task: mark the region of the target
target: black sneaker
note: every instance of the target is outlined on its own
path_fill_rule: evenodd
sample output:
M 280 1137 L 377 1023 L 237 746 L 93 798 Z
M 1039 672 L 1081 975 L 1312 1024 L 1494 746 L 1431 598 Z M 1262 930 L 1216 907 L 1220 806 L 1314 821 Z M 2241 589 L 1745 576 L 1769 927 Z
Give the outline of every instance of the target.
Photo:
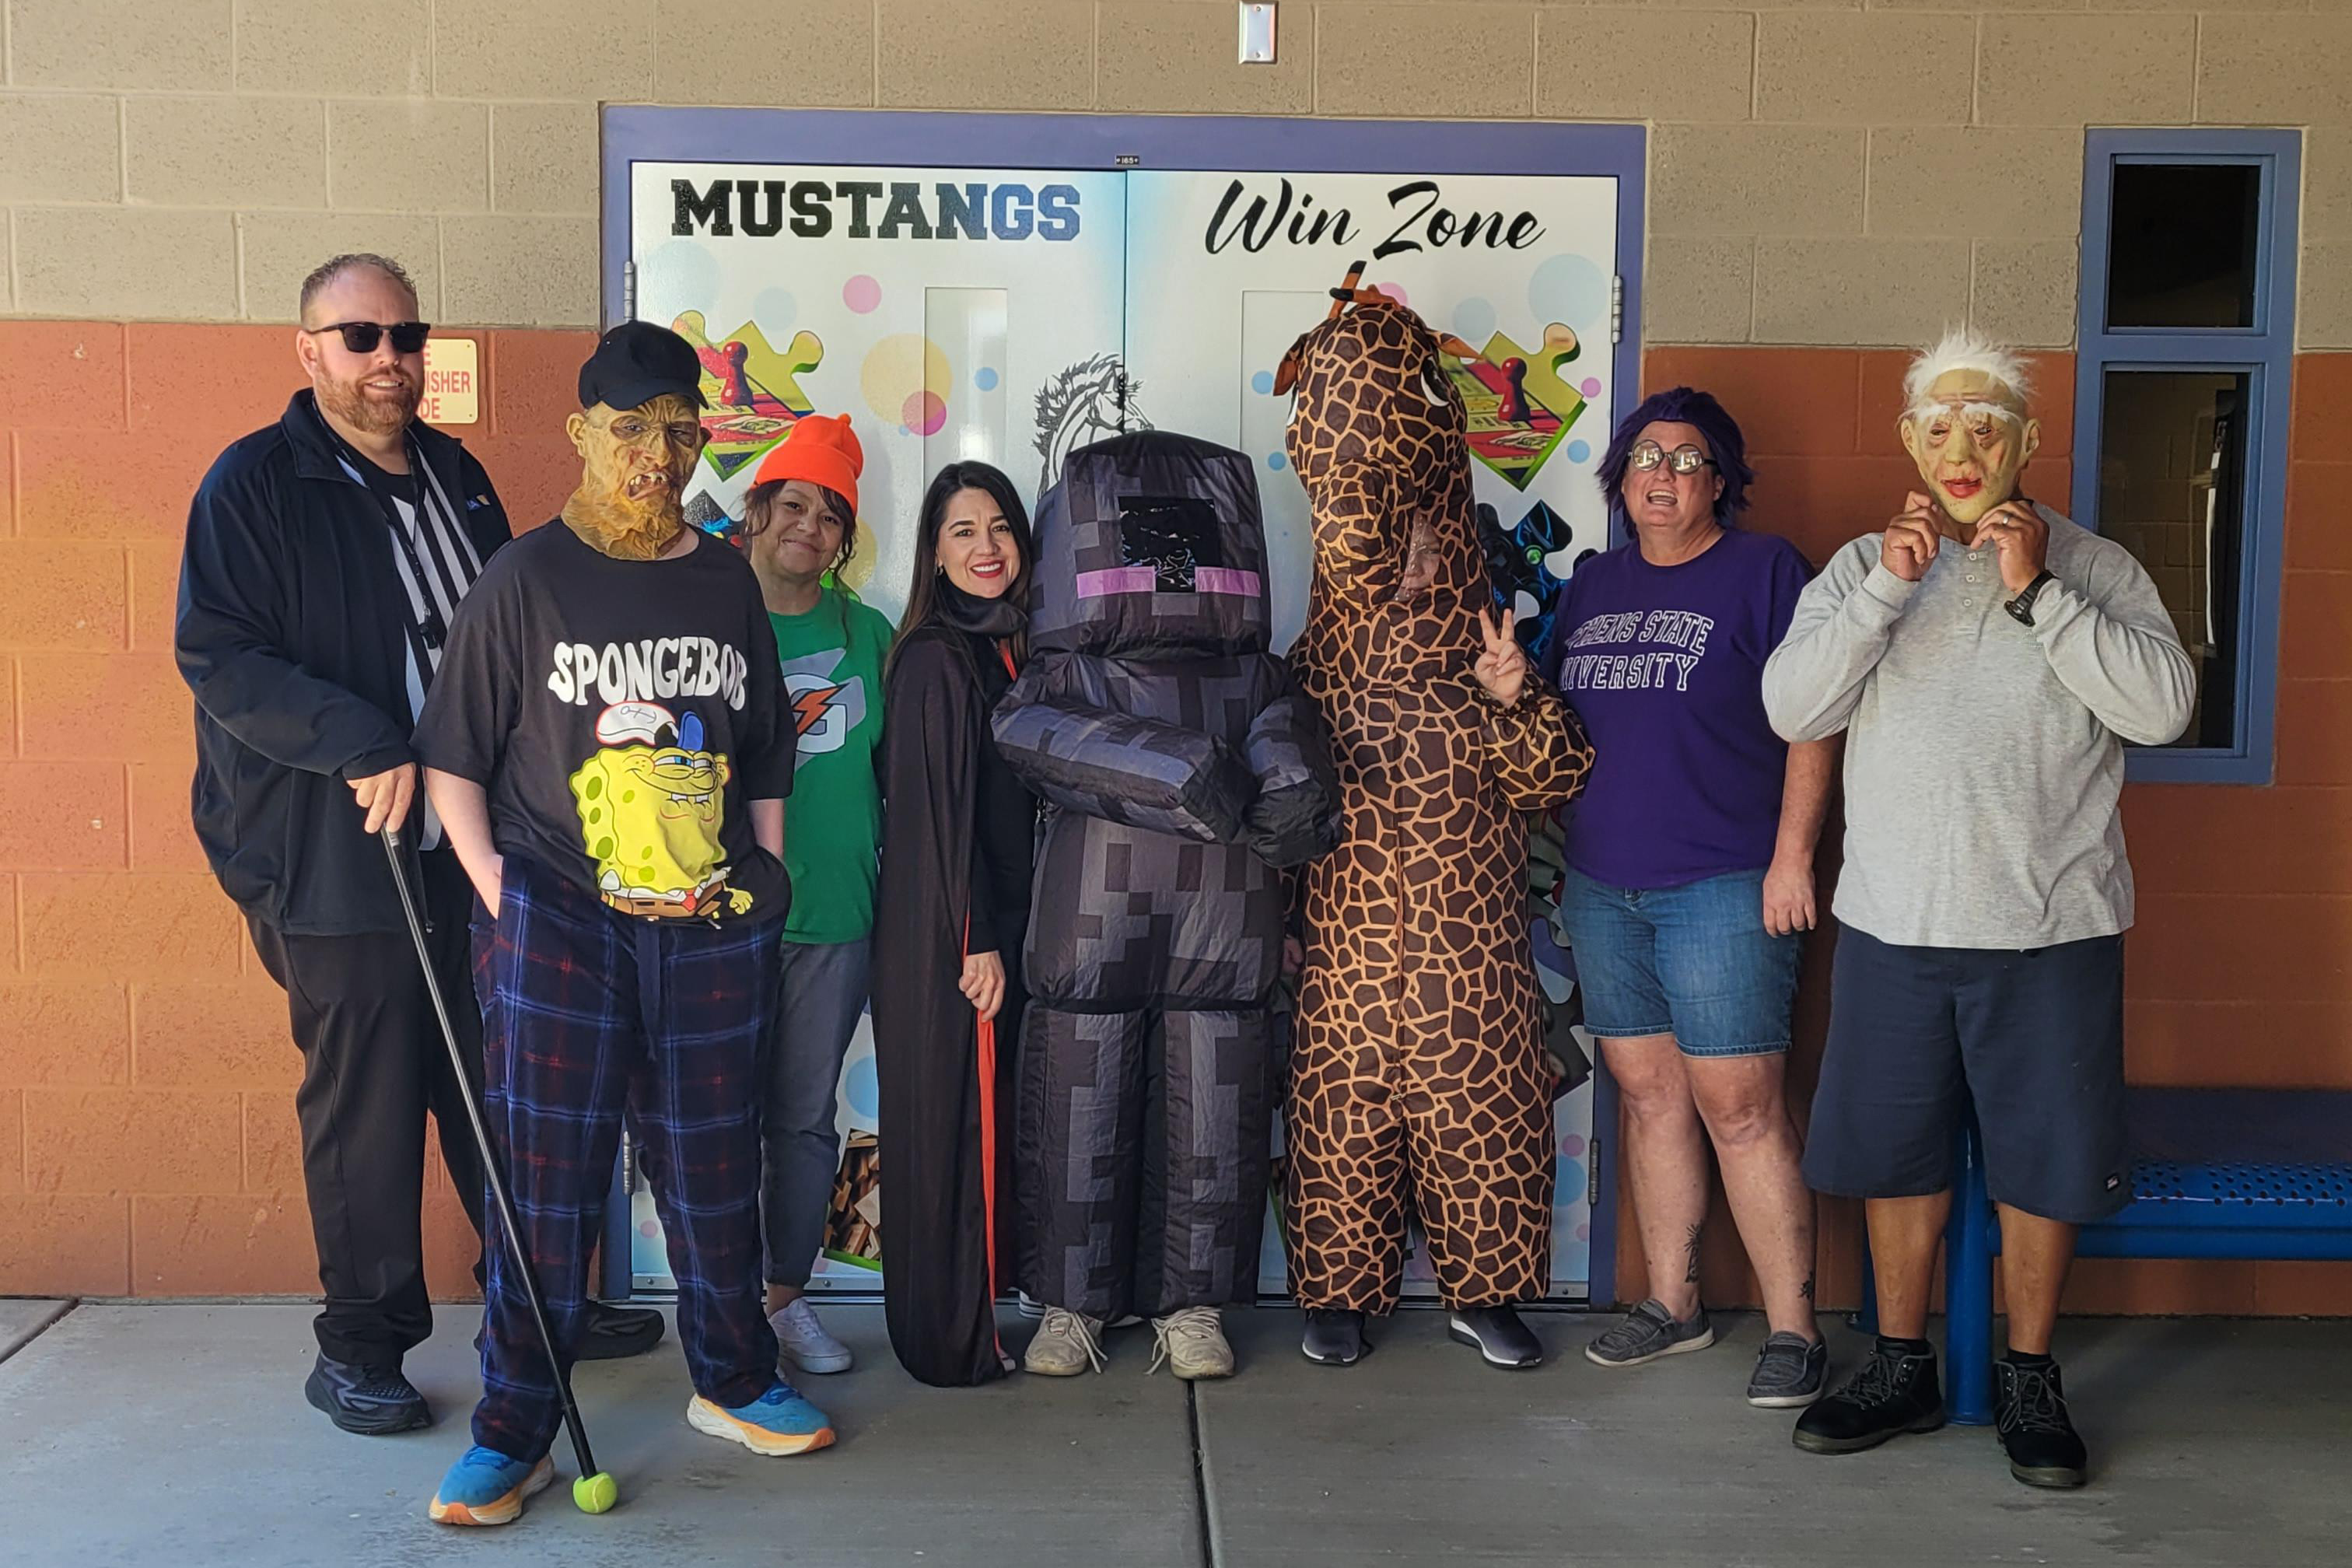
M 321 1352 L 305 1385 L 306 1399 L 341 1430 L 362 1436 L 390 1435 L 430 1426 L 431 1413 L 424 1398 L 398 1368 L 371 1368 L 331 1359 Z
M 1882 1337 L 1858 1375 L 1838 1392 L 1812 1406 L 1799 1419 L 1791 1437 L 1796 1447 L 1810 1452 L 1828 1454 L 1853 1453 L 1872 1448 L 1900 1434 L 1931 1432 L 1943 1426 L 1946 1418 L 1933 1352 L 1913 1353 L 1893 1347 Z
M 1541 1342 L 1509 1304 L 1456 1310 L 1450 1315 L 1449 1337 L 1475 1347 L 1488 1365 L 1513 1370 L 1538 1367 L 1545 1358 Z
M 1364 1312 L 1350 1310 L 1309 1308 L 1306 1312 L 1306 1326 L 1302 1341 L 1302 1354 L 1318 1365 L 1350 1366 L 1369 1353 L 1371 1347 L 1364 1336 Z
M 660 1342 L 665 1331 L 664 1320 L 657 1310 L 627 1308 L 591 1300 L 587 1303 L 580 1342 L 574 1352 L 575 1361 L 623 1359 L 646 1352 Z M 478 1328 L 471 1342 L 478 1355 L 484 1350 L 486 1327 Z
M 2086 1448 L 2072 1424 L 2056 1363 L 2022 1365 L 2004 1359 L 1996 1363 L 1996 1426 L 2014 1479 L 2029 1486 L 2063 1489 L 2083 1487 L 2086 1480 Z
M 631 1308 L 593 1300 L 589 1301 L 574 1359 L 582 1361 L 622 1359 L 644 1353 L 659 1342 L 665 1333 L 665 1322 L 658 1310 Z

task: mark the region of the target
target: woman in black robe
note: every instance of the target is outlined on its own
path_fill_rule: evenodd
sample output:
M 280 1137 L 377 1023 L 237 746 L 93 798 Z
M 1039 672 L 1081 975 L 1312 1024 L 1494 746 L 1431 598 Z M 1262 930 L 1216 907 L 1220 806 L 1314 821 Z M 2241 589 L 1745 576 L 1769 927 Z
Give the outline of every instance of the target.
M 1020 956 L 1028 923 L 1035 801 L 1000 757 L 987 721 L 1016 673 L 1032 569 L 1027 516 L 1010 481 L 993 467 L 967 461 L 944 468 L 928 489 L 919 526 L 912 587 L 885 679 L 884 826 L 873 971 L 872 1015 L 879 1089 L 880 1235 L 887 1327 L 898 1359 L 920 1382 L 950 1387 L 1001 1378 L 1013 1365 L 997 1339 L 992 1299 L 1014 1279 L 1013 1164 L 1014 1061 L 1024 1001 Z

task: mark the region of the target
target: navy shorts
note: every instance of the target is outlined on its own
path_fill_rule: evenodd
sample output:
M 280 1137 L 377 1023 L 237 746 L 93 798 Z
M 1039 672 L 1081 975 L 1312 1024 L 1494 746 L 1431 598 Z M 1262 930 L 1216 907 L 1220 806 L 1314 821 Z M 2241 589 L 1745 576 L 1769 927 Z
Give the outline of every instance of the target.
M 1672 1036 L 1683 1054 L 1695 1057 L 1764 1055 L 1787 1050 L 1801 950 L 1797 935 L 1771 936 L 1763 928 L 1762 871 L 1729 873 L 1664 889 L 1619 889 L 1570 869 L 1565 873 L 1556 922 L 1567 940 L 1583 994 L 1586 1028 L 1597 1038 Z
M 1864 1199 L 1928 1195 L 1950 1187 L 1956 1132 L 1971 1100 L 1979 1124 L 1990 1194 L 1996 1201 L 2051 1220 L 2081 1224 L 2106 1218 L 2127 1204 L 2122 1038 L 2123 940 L 2120 934 L 2028 951 L 1895 946 L 1848 926 L 1840 932 L 1834 963 L 1830 1034 L 1812 1106 L 1803 1167 L 1808 1184 L 1820 1193 Z

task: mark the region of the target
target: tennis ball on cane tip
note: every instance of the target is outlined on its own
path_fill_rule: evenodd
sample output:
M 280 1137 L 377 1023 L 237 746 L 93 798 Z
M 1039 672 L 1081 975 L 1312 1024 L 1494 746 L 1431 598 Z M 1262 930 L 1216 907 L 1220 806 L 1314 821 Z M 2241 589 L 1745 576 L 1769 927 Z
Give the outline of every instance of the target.
M 591 1514 L 602 1514 L 614 1507 L 618 1500 L 617 1486 L 610 1472 L 599 1472 L 593 1475 L 578 1477 L 574 1481 L 572 1489 L 575 1504 L 582 1511 Z

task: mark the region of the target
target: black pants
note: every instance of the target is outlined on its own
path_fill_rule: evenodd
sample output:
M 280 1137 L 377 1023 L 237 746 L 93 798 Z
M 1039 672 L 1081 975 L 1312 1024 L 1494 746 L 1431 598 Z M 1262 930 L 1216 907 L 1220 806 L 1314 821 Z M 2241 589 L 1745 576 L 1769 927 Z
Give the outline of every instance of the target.
M 393 1367 L 432 1331 L 420 1234 L 426 1111 L 436 1119 L 445 1163 L 478 1237 L 483 1220 L 485 1177 L 408 931 L 332 937 L 286 934 L 257 920 L 248 921 L 256 950 L 268 972 L 288 993 L 293 1037 L 306 1062 L 296 1104 L 302 1131 L 304 1172 L 325 1301 L 314 1326 L 321 1351 L 337 1361 Z M 482 1070 L 481 1021 L 471 978 L 468 922 L 475 895 L 454 853 L 445 848 L 422 854 L 425 910 L 436 975 L 478 1092 Z

